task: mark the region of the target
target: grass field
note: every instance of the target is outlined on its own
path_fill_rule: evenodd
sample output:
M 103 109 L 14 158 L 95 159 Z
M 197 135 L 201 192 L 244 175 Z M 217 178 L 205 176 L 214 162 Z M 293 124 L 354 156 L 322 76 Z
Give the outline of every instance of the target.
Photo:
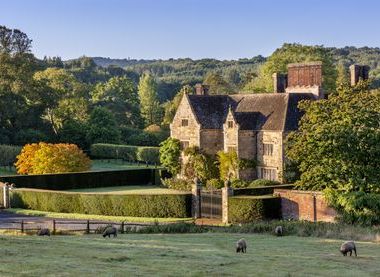
M 0 276 L 91 276 L 95 275 L 104 276 L 380 276 L 380 244 L 372 243 L 357 243 L 359 257 L 344 257 L 337 251 L 342 241 L 313 238 L 304 238 L 288 236 L 279 238 L 266 235 L 244 234 L 248 244 L 247 254 L 235 253 L 234 242 L 243 236 L 239 234 L 209 233 L 200 234 L 128 234 L 120 235 L 116 238 L 104 239 L 100 235 L 40 237 L 32 236 L 0 236 L 0 251 L 2 259 L 0 265 Z
M 103 187 L 99 188 L 81 189 L 76 189 L 70 190 L 68 191 L 77 192 L 91 193 L 114 194 L 181 194 L 186 193 L 186 192 L 154 186 L 118 186 L 114 187 Z
M 92 160 L 92 164 L 91 169 L 93 171 L 97 171 L 116 170 L 130 169 L 139 168 L 154 168 L 154 166 L 148 166 L 148 167 L 144 164 L 134 164 L 126 163 L 121 160 Z

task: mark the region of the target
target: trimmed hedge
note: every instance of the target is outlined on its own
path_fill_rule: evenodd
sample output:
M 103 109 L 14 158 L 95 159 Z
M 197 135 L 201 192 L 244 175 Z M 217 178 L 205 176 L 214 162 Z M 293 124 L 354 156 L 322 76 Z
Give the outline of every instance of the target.
M 62 190 L 103 187 L 137 185 L 160 184 L 160 175 L 165 175 L 165 170 L 159 169 L 149 169 L 145 168 L 143 169 L 134 169 L 110 171 L 87 172 L 69 173 L 52 174 L 34 175 L 24 175 L 6 176 L 0 177 L 0 181 L 5 182 L 14 183 L 19 188 L 35 188 L 39 189 Z
M 91 157 L 96 158 L 119 159 L 130 161 L 138 161 L 145 162 L 153 164 L 159 164 L 159 147 L 134 146 L 127 145 L 105 144 L 99 143 L 91 145 Z
M 268 219 L 279 219 L 281 216 L 281 201 L 280 197 L 273 196 L 269 195 L 270 196 L 246 196 L 230 197 L 228 201 L 229 209 L 228 213 L 229 215 L 229 220 L 233 223 L 246 223 Z
M 284 184 L 286 185 L 267 186 L 258 187 L 250 188 L 244 188 L 234 189 L 234 194 L 235 196 L 244 195 L 249 195 L 256 196 L 273 194 L 274 190 L 274 189 L 278 188 L 279 189 L 290 189 L 294 188 L 294 185 L 290 185 Z
M 43 190 L 23 189 L 17 189 L 11 192 L 11 206 L 15 208 L 21 208 L 53 212 L 70 213 L 93 214 L 99 215 L 120 216 L 147 217 L 169 217 L 182 218 L 191 216 L 191 194 L 171 194 L 149 195 L 135 195 L 89 194 L 81 193 L 59 192 Z
M 8 166 L 13 165 L 16 160 L 17 155 L 19 155 L 21 151 L 21 147 L 17 146 L 5 145 L 0 145 L 0 166 Z

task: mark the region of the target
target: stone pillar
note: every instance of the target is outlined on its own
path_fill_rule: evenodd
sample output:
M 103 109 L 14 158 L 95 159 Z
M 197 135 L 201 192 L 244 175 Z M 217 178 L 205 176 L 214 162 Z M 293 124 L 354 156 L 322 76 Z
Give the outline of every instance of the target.
M 4 208 L 9 208 L 10 206 L 9 189 L 9 187 L 7 183 L 5 183 L 5 185 L 3 187 L 3 204 Z
M 230 196 L 233 196 L 233 190 L 231 187 L 227 186 L 226 186 L 222 188 L 222 221 L 224 224 L 228 224 L 229 223 L 228 210 L 228 200 Z
M 196 219 L 201 217 L 201 184 L 197 178 L 195 178 L 194 182 L 192 185 L 192 217 Z

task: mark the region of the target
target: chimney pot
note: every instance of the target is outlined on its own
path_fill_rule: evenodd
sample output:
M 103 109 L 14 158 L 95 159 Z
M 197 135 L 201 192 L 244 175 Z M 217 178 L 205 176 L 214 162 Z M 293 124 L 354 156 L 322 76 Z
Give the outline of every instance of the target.
M 359 81 L 360 80 L 368 80 L 369 78 L 369 73 L 370 67 L 366 65 L 362 65 L 354 64 L 349 67 L 350 71 L 350 74 L 351 86 L 355 86 Z
M 286 89 L 288 80 L 288 76 L 287 74 L 275 73 L 272 75 L 274 88 L 274 93 L 284 93 Z
M 210 88 L 206 85 L 202 85 L 204 84 L 197 83 L 195 86 L 195 94 L 198 95 L 206 95 L 208 94 L 208 90 Z

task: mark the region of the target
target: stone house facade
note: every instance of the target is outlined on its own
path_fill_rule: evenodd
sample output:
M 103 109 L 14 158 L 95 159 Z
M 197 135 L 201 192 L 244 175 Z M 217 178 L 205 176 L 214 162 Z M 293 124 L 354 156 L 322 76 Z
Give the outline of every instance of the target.
M 215 154 L 219 151 L 236 151 L 238 157 L 257 161 L 257 168 L 241 170 L 238 177 L 245 180 L 262 179 L 281 181 L 285 163 L 284 148 L 285 140 L 289 132 L 297 130 L 299 121 L 303 114 L 298 108 L 298 103 L 303 100 L 314 100 L 324 98 L 325 93 L 322 88 L 322 62 L 314 62 L 310 63 L 288 65 L 288 74 L 273 74 L 274 88 L 274 93 L 237 94 L 225 95 L 207 95 L 207 88 L 197 85 L 195 95 L 184 94 L 170 128 L 172 137 L 180 140 L 182 149 L 192 146 L 198 146 L 204 153 Z M 366 70 L 360 71 L 355 67 L 356 75 L 361 72 L 367 75 Z

